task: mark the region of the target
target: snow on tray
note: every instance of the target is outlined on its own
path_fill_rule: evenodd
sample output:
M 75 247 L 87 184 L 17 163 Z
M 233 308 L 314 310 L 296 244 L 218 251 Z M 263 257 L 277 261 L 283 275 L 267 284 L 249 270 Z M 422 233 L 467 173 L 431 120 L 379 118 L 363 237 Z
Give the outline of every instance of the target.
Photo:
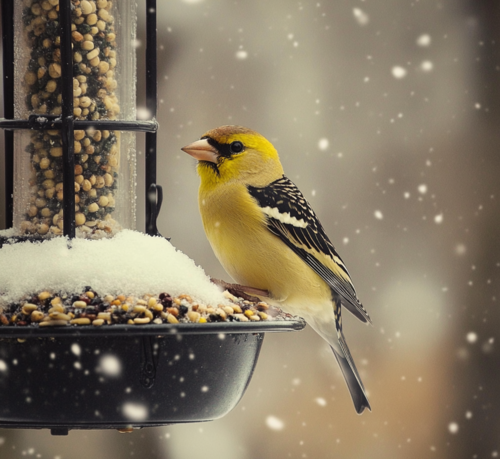
M 12 237 L 19 236 L 19 232 L 14 228 L 8 228 L 10 229 L 0 230 L 0 237 L 4 238 L 8 238 Z
M 174 296 L 186 293 L 204 303 L 215 305 L 227 302 L 219 288 L 212 284 L 202 269 L 183 253 L 177 250 L 164 238 L 150 236 L 130 230 L 123 230 L 113 238 L 97 240 L 75 239 L 70 242 L 66 239 L 61 237 L 35 243 L 25 242 L 4 245 L 0 252 L 0 303 L 17 301 L 24 295 L 47 290 L 59 291 L 69 293 L 80 293 L 85 286 L 90 286 L 101 295 L 109 294 L 116 295 L 122 294 L 139 296 L 147 293 L 154 294 L 166 292 Z

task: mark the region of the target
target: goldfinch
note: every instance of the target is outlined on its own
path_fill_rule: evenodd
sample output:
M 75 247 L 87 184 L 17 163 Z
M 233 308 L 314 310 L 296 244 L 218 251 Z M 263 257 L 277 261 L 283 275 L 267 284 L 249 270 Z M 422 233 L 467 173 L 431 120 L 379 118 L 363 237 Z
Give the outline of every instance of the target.
M 346 266 L 330 241 L 315 213 L 295 184 L 285 176 L 277 151 L 269 141 L 255 131 L 239 126 L 223 126 L 206 132 L 200 139 L 181 149 L 198 160 L 197 168 L 201 181 L 199 192 L 199 207 L 206 235 L 217 257 L 230 276 L 241 284 L 269 292 L 268 302 L 292 314 L 300 316 L 330 345 L 343 374 L 358 414 L 366 408 L 371 409 L 366 393 L 342 332 L 341 307 L 345 307 L 363 322 L 371 323 L 370 317 L 358 299 Z

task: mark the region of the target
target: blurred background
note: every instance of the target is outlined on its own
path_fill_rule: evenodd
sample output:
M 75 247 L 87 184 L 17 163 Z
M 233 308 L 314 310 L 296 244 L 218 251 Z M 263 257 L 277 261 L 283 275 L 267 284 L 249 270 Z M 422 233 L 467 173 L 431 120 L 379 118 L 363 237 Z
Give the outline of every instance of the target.
M 345 313 L 344 332 L 370 398 L 373 411 L 357 416 L 330 348 L 309 328 L 300 333 L 268 334 L 251 384 L 238 406 L 225 418 L 208 423 L 153 428 L 124 435 L 113 432 L 70 432 L 69 437 L 51 437 L 48 431 L 0 431 L 0 458 L 7 459 L 28 456 L 59 459 L 140 457 L 185 459 L 322 458 L 484 458 L 500 456 L 500 360 L 498 347 L 500 267 L 500 133 L 500 3 L 492 0 L 387 0 L 383 2 L 340 0 L 252 0 L 158 0 L 159 60 L 159 178 L 165 197 L 158 229 L 214 277 L 228 279 L 206 241 L 197 208 L 197 178 L 194 160 L 179 150 L 209 129 L 225 124 L 240 124 L 259 131 L 276 145 L 286 172 L 308 198 L 352 274 L 359 295 L 375 324 L 367 328 Z M 139 69 L 144 59 L 144 1 L 139 1 L 139 40 L 137 44 Z M 141 175 L 144 146 L 139 135 L 139 223 L 144 213 Z M 145 106 L 143 81 L 138 77 L 139 107 Z M 4 222 L 4 209 L 0 207 L 0 229 Z

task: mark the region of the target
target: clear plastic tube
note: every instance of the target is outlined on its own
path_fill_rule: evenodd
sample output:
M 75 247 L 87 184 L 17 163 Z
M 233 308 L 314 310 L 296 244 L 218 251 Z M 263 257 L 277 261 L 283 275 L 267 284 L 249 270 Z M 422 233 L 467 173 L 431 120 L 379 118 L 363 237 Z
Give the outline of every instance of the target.
M 136 30 L 136 6 L 133 0 L 72 0 L 73 88 L 74 117 L 78 120 L 136 120 L 136 60 L 134 45 Z M 97 125 L 85 131 L 75 129 L 75 171 L 76 231 L 77 237 L 101 238 L 112 235 L 122 228 L 135 228 L 136 170 L 135 133 L 100 130 Z M 59 21 L 59 0 L 24 0 L 15 3 L 15 77 L 15 117 L 25 119 L 30 115 L 60 115 L 62 111 Z M 60 130 L 42 131 L 17 131 L 15 135 L 14 170 L 14 227 L 22 234 L 32 234 L 46 237 L 63 234 L 62 185 L 62 142 Z

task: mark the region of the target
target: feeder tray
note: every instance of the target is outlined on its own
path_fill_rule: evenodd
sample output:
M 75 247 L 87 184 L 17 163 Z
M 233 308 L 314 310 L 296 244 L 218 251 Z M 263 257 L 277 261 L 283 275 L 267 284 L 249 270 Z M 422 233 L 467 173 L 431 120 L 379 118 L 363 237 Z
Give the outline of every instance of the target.
M 93 327 L 69 327 L 54 329 L 43 329 L 32 327 L 0 327 L 0 360 L 7 362 L 7 368 L 0 372 L 0 428 L 45 428 L 58 435 L 67 434 L 70 429 L 125 429 L 157 426 L 178 423 L 207 421 L 222 417 L 235 407 L 248 385 L 257 361 L 265 333 L 301 330 L 306 324 L 301 320 L 287 320 L 264 323 L 232 323 L 128 326 L 120 325 Z

